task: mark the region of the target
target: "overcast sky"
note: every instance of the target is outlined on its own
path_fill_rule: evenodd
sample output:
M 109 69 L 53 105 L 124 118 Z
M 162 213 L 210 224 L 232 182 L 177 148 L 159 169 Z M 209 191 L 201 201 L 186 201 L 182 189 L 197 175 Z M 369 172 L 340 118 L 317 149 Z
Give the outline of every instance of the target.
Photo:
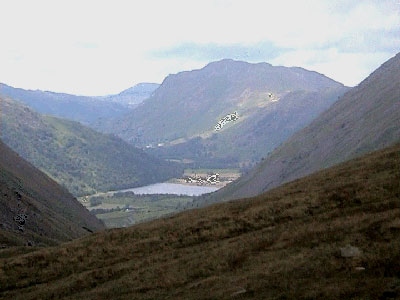
M 400 51 L 400 0 L 353 1 L 321 0 L 317 1 L 247 0 L 240 1 L 212 0 L 117 1 L 61 0 L 41 1 L 0 0 L 0 82 L 17 87 L 47 90 L 85 95 L 101 95 L 119 92 L 139 82 L 161 82 L 168 74 L 204 67 L 208 62 L 228 58 L 256 62 L 266 61 L 274 65 L 299 66 L 322 73 L 349 86 L 355 86 L 385 61 Z

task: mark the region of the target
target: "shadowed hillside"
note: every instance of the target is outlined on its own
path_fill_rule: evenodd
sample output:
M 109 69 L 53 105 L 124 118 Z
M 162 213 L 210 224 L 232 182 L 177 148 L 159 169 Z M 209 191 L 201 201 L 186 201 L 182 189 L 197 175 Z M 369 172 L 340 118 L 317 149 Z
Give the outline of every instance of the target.
M 1 120 L 0 118 L 1 137 L 5 143 L 27 160 L 68 189 L 72 193 L 76 196 L 93 193 L 97 191 L 107 191 L 111 189 L 120 189 L 140 186 L 162 181 L 178 176 L 182 173 L 182 169 L 175 164 L 152 157 L 117 137 L 100 133 L 82 125 L 80 123 L 42 115 L 13 100 L 0 98 Z
M 79 237 L 89 232 L 104 229 L 104 225 L 92 215 L 65 189 L 24 160 L 0 141 L 0 248 L 11 246 L 18 246 L 25 245 L 34 246 L 53 245 Z
M 170 217 L 120 230 L 109 230 L 58 246 L 0 260 L 0 299 L 234 299 L 399 299 L 400 292 L 400 146 L 395 146 L 348 162 L 287 184 L 254 198 L 218 204 L 205 208 L 189 211 Z
M 353 88 L 338 100 L 335 104 L 316 119 L 307 127 L 297 133 L 246 175 L 212 195 L 198 200 L 202 205 L 217 201 L 254 196 L 289 181 L 360 155 L 392 145 L 400 140 L 400 53 L 386 62 L 356 87 Z

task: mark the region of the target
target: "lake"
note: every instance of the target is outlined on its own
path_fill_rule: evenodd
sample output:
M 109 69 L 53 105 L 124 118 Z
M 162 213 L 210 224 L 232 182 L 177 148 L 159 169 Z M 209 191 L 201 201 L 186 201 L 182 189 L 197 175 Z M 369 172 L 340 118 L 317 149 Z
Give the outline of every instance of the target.
M 126 192 L 130 191 L 136 194 L 172 194 L 192 196 L 198 196 L 206 193 L 210 193 L 216 191 L 221 187 L 196 186 L 192 186 L 174 183 L 157 183 L 141 187 L 135 188 L 126 189 L 117 191 L 113 191 L 113 193 L 120 192 Z

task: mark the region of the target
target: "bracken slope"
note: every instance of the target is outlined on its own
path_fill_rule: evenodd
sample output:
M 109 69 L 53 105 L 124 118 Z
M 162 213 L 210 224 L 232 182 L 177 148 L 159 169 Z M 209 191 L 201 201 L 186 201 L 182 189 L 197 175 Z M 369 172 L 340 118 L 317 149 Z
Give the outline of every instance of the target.
M 55 245 L 104 228 L 104 224 L 92 215 L 64 188 L 27 162 L 0 141 L 0 248 L 27 245 L 32 246 Z
M 218 204 L 205 208 L 184 212 L 177 215 L 124 229 L 106 231 L 52 248 L 42 249 L 32 253 L 11 255 L 7 258 L 0 260 L 0 299 L 265 299 L 399 299 L 400 292 L 400 147 L 396 146 L 348 162 L 287 184 L 254 198 Z

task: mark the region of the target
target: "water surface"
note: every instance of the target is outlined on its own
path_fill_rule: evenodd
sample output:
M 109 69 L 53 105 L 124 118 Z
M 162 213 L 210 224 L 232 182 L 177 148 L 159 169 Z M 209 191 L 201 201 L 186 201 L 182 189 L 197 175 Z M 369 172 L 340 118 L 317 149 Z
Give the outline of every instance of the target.
M 126 192 L 130 191 L 136 194 L 171 194 L 193 196 L 198 196 L 206 193 L 210 193 L 216 191 L 221 187 L 197 186 L 192 186 L 174 183 L 157 183 L 141 187 L 126 189 L 112 192 L 114 193 L 119 192 Z

